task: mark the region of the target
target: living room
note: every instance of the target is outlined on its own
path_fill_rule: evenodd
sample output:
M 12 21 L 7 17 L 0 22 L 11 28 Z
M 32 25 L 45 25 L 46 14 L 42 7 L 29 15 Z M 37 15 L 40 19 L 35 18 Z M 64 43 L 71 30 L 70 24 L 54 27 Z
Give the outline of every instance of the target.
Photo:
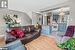
M 74 3 L 75 5 L 75 0 L 0 0 L 0 50 L 75 50 L 75 27 L 74 29 L 75 25 L 75 19 L 74 15 L 75 11 L 74 9 L 75 9 Z

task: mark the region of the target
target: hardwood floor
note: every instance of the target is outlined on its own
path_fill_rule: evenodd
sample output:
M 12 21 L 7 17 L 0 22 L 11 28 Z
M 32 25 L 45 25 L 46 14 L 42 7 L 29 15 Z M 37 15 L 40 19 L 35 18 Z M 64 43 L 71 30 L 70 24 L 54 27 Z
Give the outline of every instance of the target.
M 55 42 L 54 38 L 50 37 L 52 38 L 45 36 L 40 36 L 40 37 L 25 45 L 25 46 L 27 49 L 28 50 L 62 50 L 56 46 L 56 42 Z
M 0 46 L 1 46 L 5 45 L 5 41 L 4 37 L 0 37 Z

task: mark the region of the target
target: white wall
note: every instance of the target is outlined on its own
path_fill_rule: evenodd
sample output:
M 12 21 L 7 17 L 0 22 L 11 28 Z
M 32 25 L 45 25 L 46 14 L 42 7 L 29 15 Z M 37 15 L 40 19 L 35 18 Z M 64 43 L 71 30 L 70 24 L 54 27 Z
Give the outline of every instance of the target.
M 41 26 L 42 22 L 42 14 L 34 12 L 32 14 L 32 23 L 33 25 L 37 24 L 37 21 Z
M 36 11 L 48 9 L 52 7 L 52 8 L 57 7 L 59 7 L 57 5 L 62 3 L 64 3 L 61 5 L 65 5 L 64 2 L 67 2 L 68 0 L 8 0 L 8 8 L 14 10 L 18 10 L 19 11 L 26 12 L 30 17 L 31 19 L 32 17 L 32 11 Z M 75 0 L 69 0 L 69 2 L 69 4 L 68 4 L 71 8 L 70 18 L 69 25 L 75 25 L 75 14 L 74 16 L 75 10 Z M 68 3 L 66 3 L 66 4 L 67 4 Z
M 70 20 L 69 25 L 75 25 L 75 0 L 69 0 L 69 6 L 71 7 L 70 10 L 71 8 L 70 13 Z
M 0 34 L 2 34 L 6 33 L 7 25 L 5 23 L 5 19 L 4 21 L 3 16 L 5 16 L 7 14 L 13 16 L 14 14 L 18 15 L 18 16 L 21 20 L 21 26 L 30 25 L 32 24 L 32 22 L 29 16 L 25 13 L 17 11 L 6 9 L 0 9 Z
M 66 2 L 68 0 L 8 0 L 8 8 L 14 10 L 25 12 L 30 16 L 31 19 L 32 17 L 32 11 L 39 11 L 41 9 L 52 6 L 58 4 Z

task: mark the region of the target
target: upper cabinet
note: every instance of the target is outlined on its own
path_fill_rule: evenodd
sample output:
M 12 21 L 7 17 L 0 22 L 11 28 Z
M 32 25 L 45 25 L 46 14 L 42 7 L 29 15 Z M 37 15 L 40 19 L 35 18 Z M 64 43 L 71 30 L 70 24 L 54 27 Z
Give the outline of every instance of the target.
M 0 8 L 8 8 L 8 0 L 0 0 Z

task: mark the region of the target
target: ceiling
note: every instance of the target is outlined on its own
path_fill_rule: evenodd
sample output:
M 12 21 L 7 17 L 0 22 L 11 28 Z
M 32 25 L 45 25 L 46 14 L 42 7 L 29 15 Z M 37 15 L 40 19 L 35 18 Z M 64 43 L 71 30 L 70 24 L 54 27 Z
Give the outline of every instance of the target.
M 8 2 L 9 8 L 13 9 L 20 10 L 24 11 L 24 9 L 29 10 L 37 10 L 48 7 L 54 5 L 62 3 L 66 1 L 69 1 L 67 0 L 8 0 Z
M 10 9 L 19 11 L 27 13 L 30 17 L 31 19 L 32 17 L 32 12 L 37 12 L 35 11 L 43 10 L 45 8 L 55 5 L 63 3 L 69 0 L 8 0 L 8 8 Z

